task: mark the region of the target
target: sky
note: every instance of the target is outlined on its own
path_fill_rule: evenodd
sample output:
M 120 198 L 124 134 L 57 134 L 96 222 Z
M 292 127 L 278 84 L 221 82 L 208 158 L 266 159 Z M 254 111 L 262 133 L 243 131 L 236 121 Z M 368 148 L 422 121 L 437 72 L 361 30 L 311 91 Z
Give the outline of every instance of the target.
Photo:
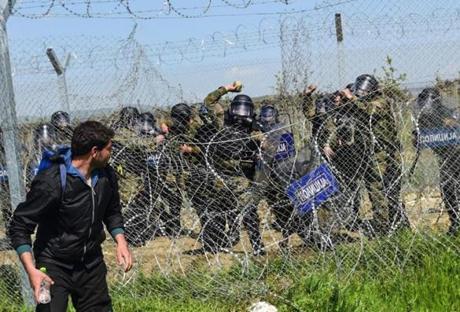
M 276 86 L 276 75 L 283 67 L 292 74 L 307 72 L 309 82 L 317 84 L 323 89 L 331 91 L 349 82 L 362 72 L 380 72 L 387 56 L 391 56 L 397 69 L 408 76 L 407 84 L 417 86 L 433 80 L 438 74 L 450 78 L 458 74 L 459 23 L 458 11 L 460 6 L 457 0 L 409 0 L 405 1 L 395 0 L 303 0 L 291 1 L 253 0 L 247 8 L 235 8 L 229 5 L 242 6 L 250 0 L 212 0 L 209 9 L 203 12 L 210 0 L 171 0 L 173 11 L 165 10 L 167 1 L 139 0 L 124 1 L 137 16 L 129 15 L 126 8 L 114 5 L 116 1 L 92 0 L 89 10 L 92 17 L 88 19 L 86 1 L 76 0 L 66 3 L 83 3 L 79 5 L 68 4 L 65 8 L 57 4 L 44 17 L 34 18 L 47 11 L 49 0 L 25 0 L 17 2 L 14 13 L 7 22 L 13 69 L 23 67 L 37 68 L 36 72 L 26 74 L 19 70 L 15 71 L 15 81 L 18 89 L 19 114 L 32 105 L 37 106 L 40 113 L 47 113 L 59 104 L 59 96 L 48 96 L 60 92 L 50 89 L 52 69 L 45 73 L 46 64 L 39 66 L 35 63 L 46 62 L 43 52 L 46 46 L 53 46 L 62 60 L 69 51 L 76 57 L 70 63 L 67 80 L 72 101 L 82 94 L 95 95 L 109 89 L 120 88 L 115 82 L 129 80 L 115 74 L 109 67 L 113 65 L 114 53 L 118 53 L 116 64 L 118 69 L 122 58 L 118 44 L 128 37 L 136 24 L 134 37 L 145 49 L 149 64 L 148 78 L 138 79 L 143 84 L 136 88 L 136 94 L 124 95 L 115 100 L 116 96 L 104 96 L 109 106 L 121 102 L 152 102 L 162 102 L 169 91 L 153 92 L 167 86 L 174 95 L 169 99 L 174 102 L 181 97 L 190 101 L 198 101 L 218 86 L 236 80 L 243 80 L 245 92 L 255 96 L 273 93 Z M 334 15 L 337 11 L 343 15 L 345 41 L 338 46 L 335 38 Z M 281 19 L 286 29 L 284 55 L 291 53 L 291 61 L 282 63 L 279 35 Z M 303 41 L 295 47 L 289 45 L 297 39 L 290 35 L 300 33 L 298 26 L 300 21 L 305 27 Z M 43 98 L 31 103 L 28 95 L 32 87 L 37 89 L 34 94 L 44 94 Z M 183 16 L 199 16 L 190 19 Z

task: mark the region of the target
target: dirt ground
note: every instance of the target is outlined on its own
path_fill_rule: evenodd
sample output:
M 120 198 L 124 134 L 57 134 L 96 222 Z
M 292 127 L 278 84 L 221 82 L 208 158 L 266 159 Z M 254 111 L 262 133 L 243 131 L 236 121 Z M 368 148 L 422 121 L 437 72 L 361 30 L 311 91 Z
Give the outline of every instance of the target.
M 165 274 L 173 273 L 185 274 L 192 268 L 208 266 L 210 270 L 216 270 L 243 261 L 246 257 L 250 257 L 252 251 L 246 231 L 243 231 L 241 241 L 231 253 L 221 253 L 217 255 L 206 254 L 202 255 L 189 255 L 185 252 L 201 247 L 200 243 L 189 237 L 184 237 L 174 240 L 163 237 L 156 238 L 148 243 L 143 247 L 133 249 L 137 265 L 137 269 L 147 274 L 155 272 Z M 403 194 L 403 199 L 414 233 L 425 231 L 444 232 L 449 225 L 447 213 L 443 210 L 441 196 L 438 190 L 425 190 L 424 192 Z M 262 220 L 261 227 L 265 244 L 268 252 L 267 256 L 260 258 L 256 261 L 266 261 L 272 256 L 280 253 L 278 244 L 282 238 L 281 233 L 270 228 L 271 216 L 263 206 L 258 210 Z M 289 245 L 294 250 L 299 250 L 307 255 L 311 254 L 310 250 L 302 247 L 302 242 L 296 234 L 290 237 Z M 115 276 L 122 274 L 115 268 L 115 257 L 112 248 L 106 248 L 106 259 L 109 264 L 113 264 L 111 273 Z M 184 221 L 186 227 L 198 234 L 199 228 L 198 222 L 189 222 L 196 219 L 192 212 Z M 370 211 L 370 204 L 366 198 L 363 207 L 364 215 Z M 105 245 L 109 247 L 109 241 Z M 129 278 L 124 275 L 124 279 Z M 352 238 L 354 235 L 349 233 Z

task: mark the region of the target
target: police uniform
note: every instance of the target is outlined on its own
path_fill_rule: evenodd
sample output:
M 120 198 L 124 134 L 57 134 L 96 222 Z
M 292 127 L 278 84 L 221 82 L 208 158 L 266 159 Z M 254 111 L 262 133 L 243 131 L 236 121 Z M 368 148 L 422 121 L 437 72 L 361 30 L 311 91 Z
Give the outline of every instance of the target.
M 210 198 L 204 202 L 205 208 L 201 207 L 201 237 L 205 250 L 216 252 L 222 249 L 234 246 L 239 241 L 240 222 L 246 227 L 255 256 L 265 253 L 259 228 L 260 224 L 257 212 L 258 196 L 254 182 L 257 158 L 259 149 L 259 142 L 250 137 L 254 134 L 254 105 L 251 98 L 246 95 L 237 95 L 232 101 L 229 109 L 225 112 L 219 101 L 222 96 L 227 93 L 226 88 L 221 87 L 208 95 L 204 101 L 204 109 L 209 112 L 210 122 L 204 125 L 201 131 L 201 141 L 207 140 L 208 144 L 201 146 L 205 168 L 208 172 L 205 179 L 207 186 L 211 192 Z
M 353 160 L 360 159 L 355 165 L 363 169 L 358 171 L 368 192 L 373 212 L 373 219 L 370 223 L 370 230 L 376 234 L 385 234 L 395 230 L 408 227 L 409 223 L 401 197 L 401 182 L 402 177 L 401 158 L 402 149 L 398 134 L 398 128 L 391 104 L 379 91 L 379 82 L 371 75 L 365 74 L 357 77 L 351 88 L 354 96 L 342 106 L 351 106 L 347 109 L 350 114 L 355 133 L 360 133 L 357 141 L 351 143 L 352 147 L 350 153 Z
M 209 113 L 210 117 L 215 124 L 218 129 L 222 129 L 224 124 L 225 114 L 225 110 L 224 106 L 220 101 L 221 97 L 228 93 L 225 87 L 219 87 L 219 88 L 208 94 L 204 100 L 204 105 L 209 109 Z
M 277 226 L 281 231 L 284 240 L 280 245 L 285 246 L 290 235 L 296 233 L 302 238 L 305 243 L 310 244 L 310 229 L 312 218 L 311 213 L 301 214 L 295 209 L 287 195 L 286 190 L 293 181 L 299 179 L 302 175 L 306 173 L 306 169 L 299 170 L 299 162 L 295 148 L 293 134 L 281 123 L 276 123 L 268 127 L 264 127 L 266 132 L 264 140 L 262 142 L 262 169 L 266 178 L 264 182 L 265 196 L 268 204 L 275 217 L 275 221 Z M 310 157 L 307 161 L 311 164 L 312 159 Z
M 364 179 L 364 175 L 367 169 L 369 160 L 364 152 L 366 144 L 366 137 L 368 133 L 359 121 L 357 108 L 353 103 L 348 103 L 327 112 L 323 112 L 320 118 L 322 119 L 321 123 L 318 127 L 315 139 L 317 145 L 321 151 L 327 146 L 333 150 L 334 154 L 329 161 L 333 171 L 340 184 L 341 193 L 336 196 L 335 203 L 341 211 L 352 211 L 353 215 L 343 215 L 341 221 L 348 228 L 352 230 L 356 230 L 362 221 L 359 217 L 360 199 L 359 188 Z
M 113 149 L 110 162 L 116 172 L 119 183 L 120 197 L 125 218 L 125 234 L 129 243 L 135 246 L 139 246 L 144 244 L 146 240 L 150 238 L 154 229 L 151 220 L 154 217 L 150 215 L 152 207 L 150 205 L 151 194 L 145 191 L 146 189 L 144 183 L 147 177 L 147 165 L 146 161 L 148 152 L 155 149 L 155 145 L 152 138 L 145 138 L 141 137 L 133 130 L 126 128 L 119 128 L 117 131 L 113 140 Z
M 209 169 L 209 163 L 206 157 L 206 152 L 209 152 L 210 141 L 212 141 L 213 137 L 218 133 L 217 126 L 210 117 L 206 114 L 202 126 L 198 128 L 193 138 L 194 145 L 193 164 L 190 168 L 186 184 L 187 195 L 200 220 L 201 228 L 199 239 L 202 243 L 203 247 L 202 251 L 218 252 L 221 247 L 228 246 L 227 240 L 222 236 L 223 230 L 218 227 L 223 223 L 225 226 L 225 221 L 221 221 L 221 216 L 225 220 L 224 215 L 219 211 L 218 204 L 219 197 L 216 196 L 217 191 L 215 181 L 215 176 Z
M 193 138 L 191 137 L 190 128 L 181 124 L 176 124 L 171 127 L 164 143 L 159 147 L 162 155 L 160 159 L 160 176 L 163 183 L 160 194 L 161 198 L 165 201 L 169 208 L 169 219 L 166 223 L 166 234 L 173 236 L 180 235 L 182 230 L 181 221 L 181 210 L 186 193 L 189 193 L 191 175 L 197 162 L 196 155 L 201 150 L 193 145 Z M 179 148 L 183 145 L 188 145 L 192 149 L 191 153 L 182 153 Z
M 457 141 L 453 144 L 435 146 L 431 147 L 437 158 L 440 172 L 440 185 L 442 198 L 451 222 L 448 232 L 451 235 L 457 235 L 460 228 L 460 146 Z M 442 129 L 445 131 L 459 133 L 460 129 L 460 123 L 458 119 L 451 110 L 442 104 L 434 108 L 421 114 L 419 120 L 419 127 L 420 131 L 429 130 L 437 130 Z
M 250 242 L 256 255 L 264 249 L 260 231 L 260 222 L 257 210 L 259 199 L 254 181 L 257 157 L 260 143 L 252 137 L 248 130 L 234 126 L 226 126 L 211 138 L 206 154 L 207 164 L 214 177 L 215 200 L 208 209 L 208 221 L 204 230 L 204 239 L 209 238 L 205 245 L 209 244 L 211 248 L 220 247 L 231 247 L 239 241 L 240 221 L 248 231 Z M 212 242 L 211 238 L 217 240 Z M 229 229 L 226 230 L 226 223 Z

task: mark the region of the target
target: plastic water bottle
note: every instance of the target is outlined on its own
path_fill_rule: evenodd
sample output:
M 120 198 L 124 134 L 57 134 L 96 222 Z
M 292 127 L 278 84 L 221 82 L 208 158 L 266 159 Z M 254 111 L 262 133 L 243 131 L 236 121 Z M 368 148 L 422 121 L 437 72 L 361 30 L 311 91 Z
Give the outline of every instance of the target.
M 43 280 L 40 285 L 39 296 L 38 300 L 40 304 L 48 304 L 51 300 L 50 288 L 50 284 L 48 281 L 44 280 Z M 46 274 L 47 271 L 45 267 L 41 267 L 40 270 L 42 272 Z

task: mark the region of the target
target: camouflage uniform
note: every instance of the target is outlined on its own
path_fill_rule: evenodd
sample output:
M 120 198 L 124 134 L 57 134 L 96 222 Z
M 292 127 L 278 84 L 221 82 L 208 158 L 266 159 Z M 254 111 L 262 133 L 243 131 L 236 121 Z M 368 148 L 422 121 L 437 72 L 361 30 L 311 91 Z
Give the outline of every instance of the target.
M 322 152 L 327 144 L 334 152 L 334 156 L 329 160 L 336 177 L 340 183 L 341 192 L 337 196 L 333 204 L 337 205 L 346 214 L 341 216 L 341 220 L 349 229 L 356 230 L 362 220 L 359 217 L 360 202 L 361 198 L 359 193 L 360 183 L 363 179 L 363 174 L 366 170 L 369 159 L 363 152 L 368 133 L 362 126 L 355 117 L 358 112 L 356 106 L 351 104 L 345 104 L 326 114 L 328 119 L 319 127 L 317 136 L 318 144 Z M 349 210 L 354 212 L 350 215 L 346 215 Z
M 146 138 L 138 136 L 134 131 L 126 128 L 120 128 L 117 131 L 113 140 L 113 150 L 111 158 L 111 164 L 114 168 L 117 174 L 121 201 L 125 218 L 125 229 L 128 242 L 136 246 L 141 245 L 150 237 L 155 229 L 152 212 L 152 193 L 146 191 L 144 182 L 147 178 L 147 153 L 155 149 L 155 144 L 152 137 Z
M 225 109 L 223 105 L 219 102 L 222 96 L 228 93 L 225 87 L 219 87 L 218 89 L 208 94 L 204 101 L 205 106 L 209 109 L 211 118 L 214 124 L 216 125 L 217 129 L 222 129 L 224 124 L 225 114 Z
M 346 105 L 351 105 L 349 111 L 355 122 L 356 127 L 354 131 L 362 132 L 362 135 L 354 136 L 354 142 L 349 142 L 358 149 L 351 149 L 348 159 L 363 159 L 364 163 L 355 164 L 363 179 L 372 204 L 373 216 L 373 231 L 387 233 L 391 225 L 395 226 L 409 224 L 400 200 L 401 186 L 401 146 L 397 133 L 396 123 L 391 110 L 390 103 L 380 96 L 376 96 L 372 99 L 366 100 L 355 99 Z
M 263 246 L 259 229 L 259 218 L 257 214 L 257 199 L 254 184 L 255 166 L 258 147 L 249 137 L 249 131 L 245 129 L 239 129 L 235 127 L 224 126 L 227 114 L 219 100 L 228 92 L 225 87 L 220 87 L 205 98 L 204 103 L 207 113 L 203 121 L 204 125 L 196 132 L 195 141 L 200 149 L 198 156 L 199 164 L 191 175 L 190 184 L 193 189 L 191 199 L 199 215 L 202 227 L 200 237 L 205 251 L 217 252 L 223 248 L 231 247 L 239 241 L 240 218 L 247 229 L 254 251 L 258 253 L 263 250 Z
M 254 181 L 256 161 L 259 149 L 259 142 L 251 137 L 247 130 L 226 126 L 211 138 L 210 144 L 206 153 L 206 157 L 208 168 L 214 176 L 213 187 L 213 195 L 214 201 L 210 203 L 207 209 L 203 231 L 203 241 L 205 246 L 211 249 L 231 247 L 239 241 L 240 221 L 244 225 L 248 232 L 251 244 L 255 253 L 261 252 L 263 245 L 260 232 L 260 222 L 257 210 L 259 199 Z M 224 228 L 228 225 L 228 231 Z
M 191 136 L 191 131 L 188 127 L 173 125 L 170 129 L 168 134 L 164 143 L 159 146 L 159 150 L 161 154 L 159 161 L 158 168 L 159 178 L 161 182 L 162 186 L 160 190 L 160 197 L 167 205 L 169 209 L 169 214 L 167 214 L 167 221 L 165 218 L 165 226 L 166 234 L 172 236 L 179 236 L 182 228 L 181 223 L 181 210 L 185 196 L 190 186 L 190 181 L 194 166 L 197 161 L 195 155 L 201 150 L 192 144 L 193 140 Z M 180 147 L 185 144 L 192 148 L 191 154 L 185 154 L 180 151 Z
M 205 250 L 210 251 L 217 251 L 218 247 L 222 245 L 219 241 L 224 239 L 212 221 L 219 218 L 218 211 L 213 208 L 217 207 L 219 198 L 215 196 L 216 192 L 215 183 L 215 175 L 209 170 L 205 154 L 210 146 L 209 143 L 218 131 L 214 123 L 208 121 L 197 130 L 194 137 L 195 147 L 197 150 L 194 156 L 196 161 L 190 169 L 190 174 L 187 180 L 187 194 L 200 219 L 200 223 L 202 228 L 200 234 L 200 239 Z

